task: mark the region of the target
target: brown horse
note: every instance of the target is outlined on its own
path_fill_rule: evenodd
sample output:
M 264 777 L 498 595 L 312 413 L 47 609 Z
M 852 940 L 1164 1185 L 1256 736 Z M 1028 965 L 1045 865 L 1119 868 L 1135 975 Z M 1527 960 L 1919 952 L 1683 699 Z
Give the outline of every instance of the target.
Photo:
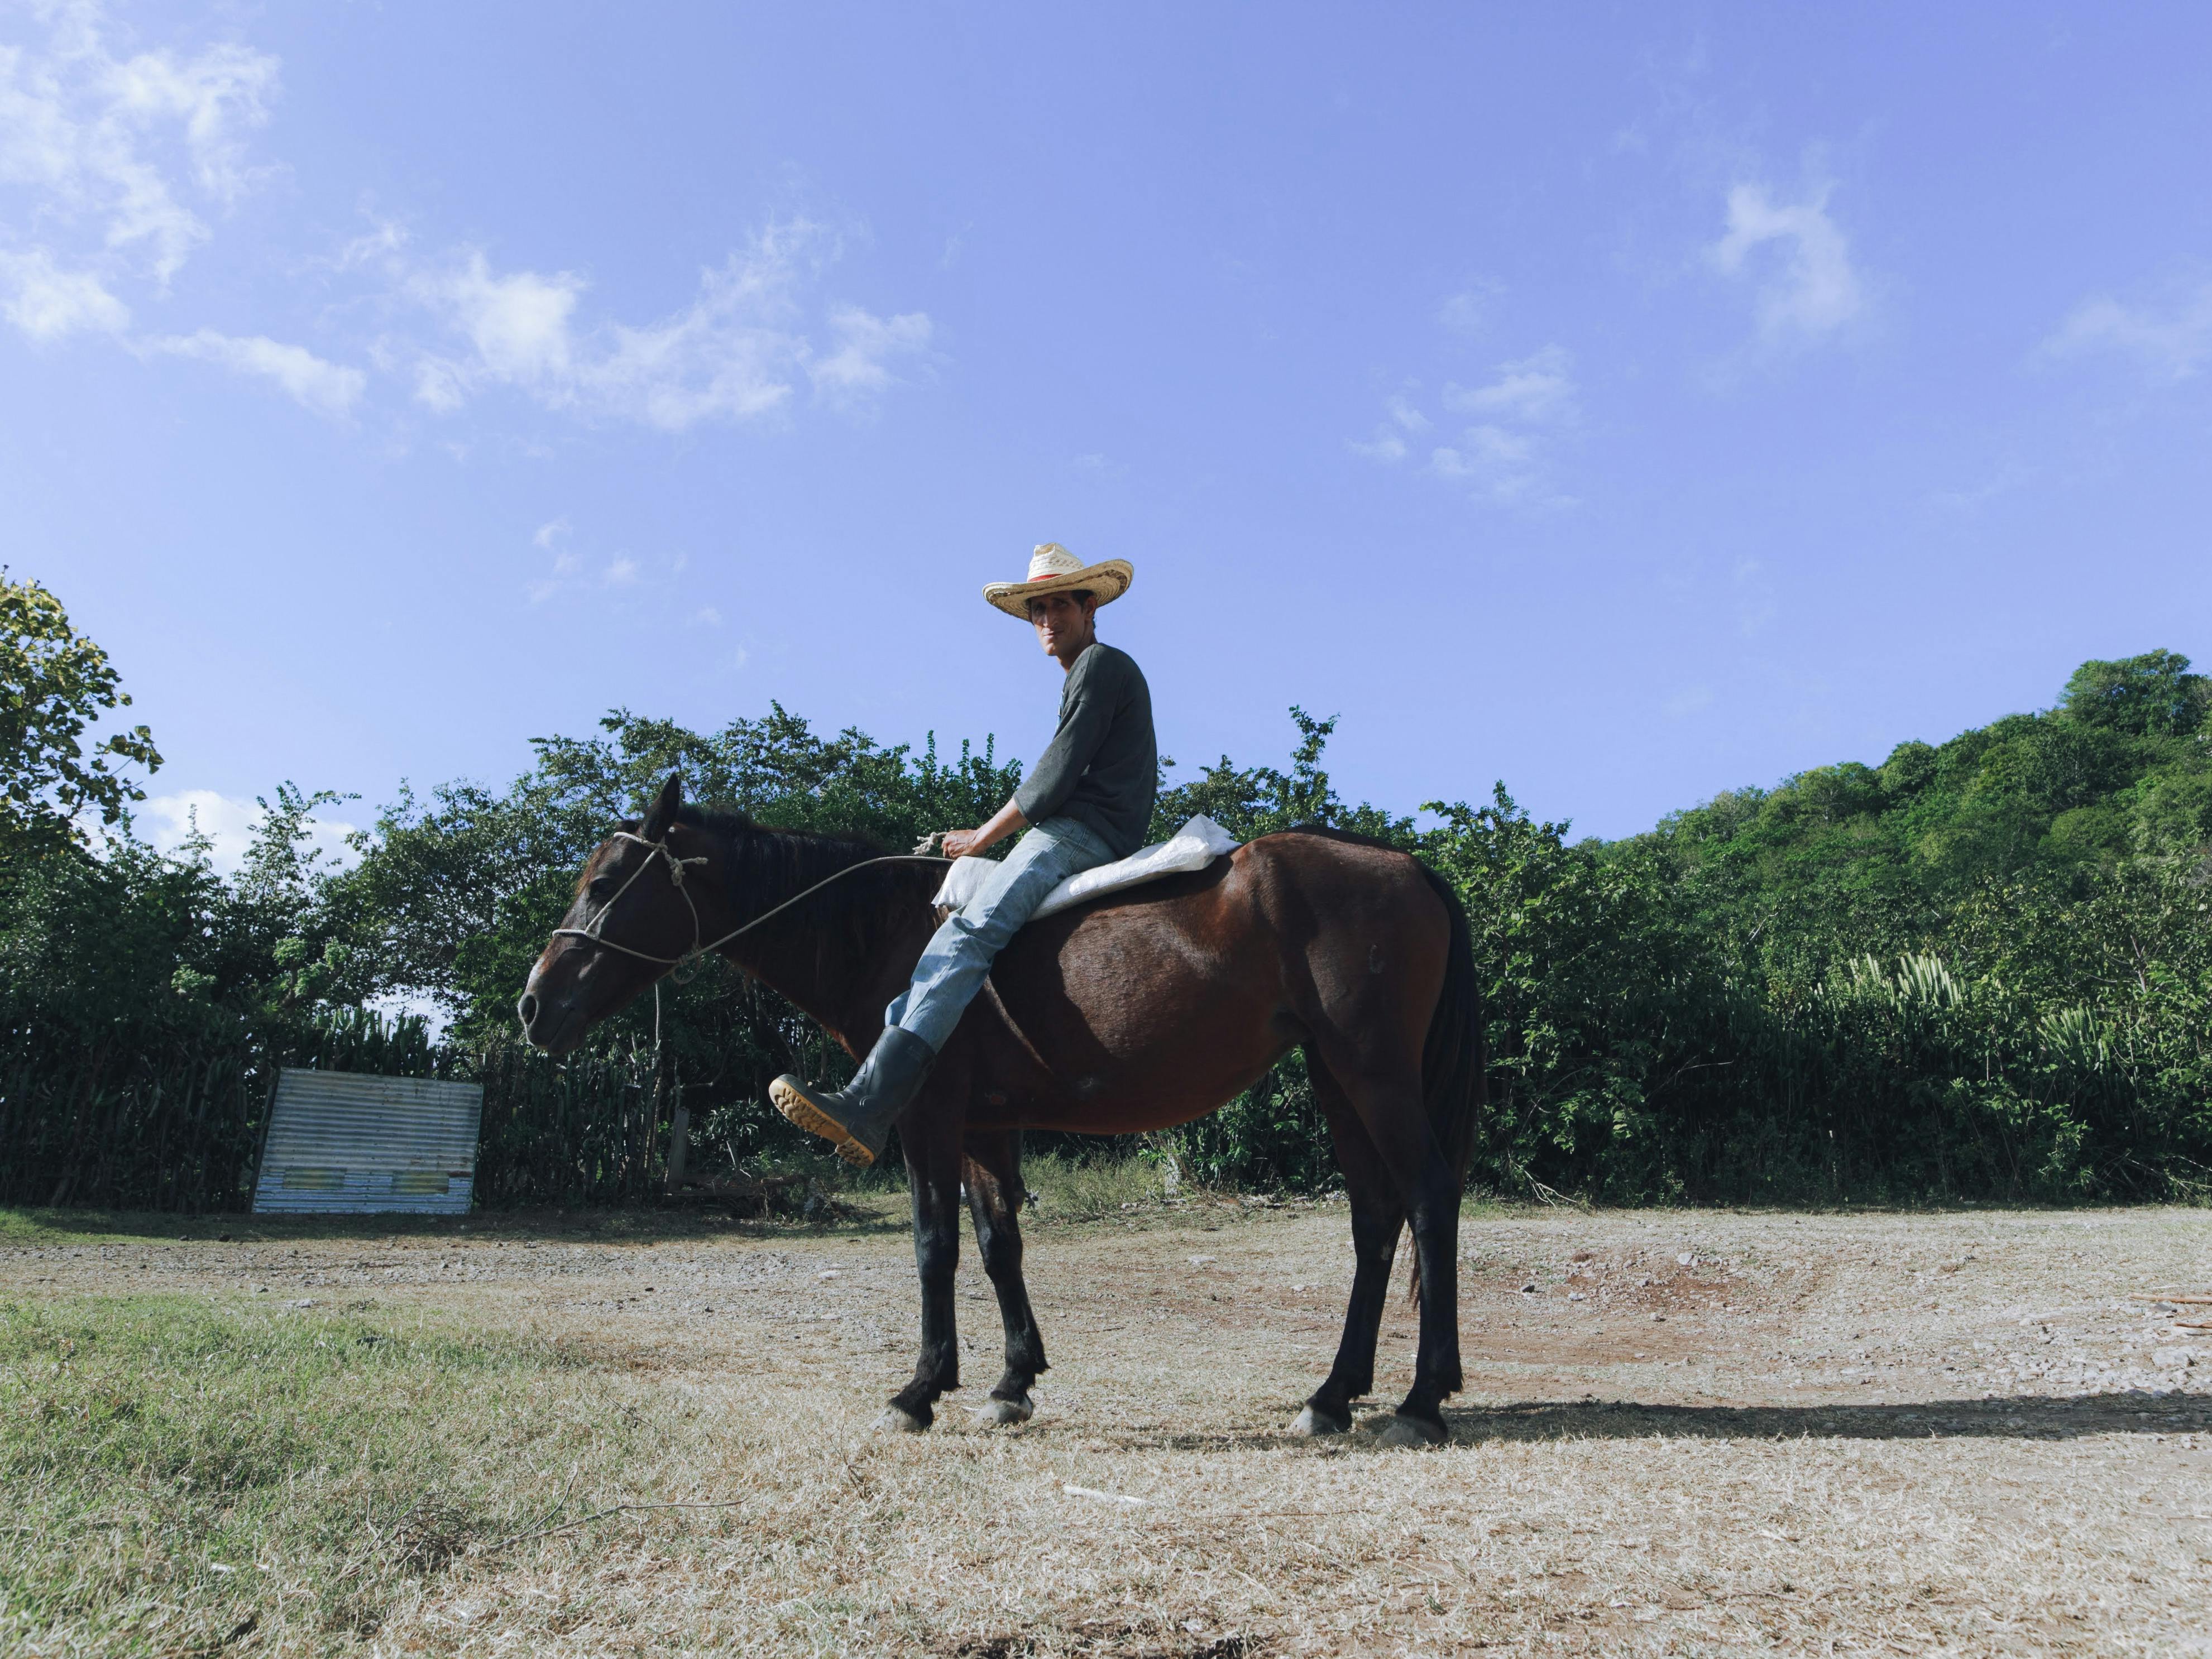
M 1421 1316 L 1413 1384 L 1385 1433 L 1405 1442 L 1444 1439 L 1440 1402 L 1462 1385 L 1456 1306 L 1456 1229 L 1464 1167 L 1483 1096 L 1479 1000 L 1464 912 L 1447 886 L 1411 856 L 1346 832 L 1310 828 L 1260 837 L 1205 869 L 1115 894 L 1029 925 L 1008 945 L 898 1127 L 909 1176 L 922 1304 L 921 1353 L 913 1381 L 890 1400 L 890 1424 L 925 1430 L 938 1397 L 959 1384 L 953 1293 L 962 1182 L 1006 1327 L 1007 1368 L 982 1413 L 1002 1423 L 1025 1420 L 1045 1355 L 1021 1273 L 1019 1134 L 1025 1127 L 1104 1134 L 1162 1128 L 1201 1117 L 1256 1082 L 1293 1045 L 1303 1044 L 1349 1197 L 1357 1266 L 1341 1341 L 1332 1370 L 1294 1425 L 1305 1433 L 1348 1430 L 1352 1401 L 1370 1391 L 1379 1323 L 1400 1231 L 1410 1221 Z M 936 923 L 937 860 L 888 861 L 855 841 L 759 827 L 741 814 L 686 806 L 672 776 L 642 821 L 625 823 L 586 863 L 569 913 L 535 965 L 518 1008 L 529 1040 L 557 1055 L 701 945 L 761 919 L 718 951 L 797 1004 L 855 1056 L 867 1052 Z

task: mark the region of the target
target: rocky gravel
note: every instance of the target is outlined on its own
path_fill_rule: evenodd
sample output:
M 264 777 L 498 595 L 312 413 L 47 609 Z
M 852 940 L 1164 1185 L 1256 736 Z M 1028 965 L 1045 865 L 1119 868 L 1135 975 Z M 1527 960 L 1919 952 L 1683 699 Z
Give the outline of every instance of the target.
M 2212 1223 L 2204 1210 L 1828 1214 L 1472 1210 L 1463 1224 L 1462 1304 L 1468 1386 L 1449 1411 L 1455 1443 L 1431 1452 L 1381 1453 L 1367 1434 L 1316 1443 L 1285 1432 L 1302 1398 L 1327 1372 L 1352 1272 L 1342 1205 L 1255 1206 L 1203 1200 L 1105 1222 L 1030 1226 L 1029 1277 L 1054 1369 L 1038 1385 L 1036 1421 L 1014 1431 L 977 1428 L 962 1411 L 998 1374 L 1000 1334 L 991 1290 L 968 1260 L 958 1279 L 964 1381 L 928 1437 L 883 1439 L 868 1425 L 914 1363 L 916 1297 L 909 1242 L 895 1218 L 819 1231 L 657 1216 L 606 1224 L 495 1216 L 441 1228 L 234 1224 L 229 1240 L 112 1234 L 0 1246 L 0 1290 L 10 1296 L 159 1293 L 276 1307 L 445 1308 L 487 1326 L 540 1333 L 647 1396 L 682 1401 L 659 1480 L 687 1470 L 686 1498 L 745 1494 L 746 1510 L 626 1522 L 620 1548 L 580 1530 L 451 1575 L 377 1639 L 391 1650 L 650 1651 L 665 1647 L 960 1655 L 1445 1652 L 2212 1652 Z M 1384 1330 L 1377 1413 L 1409 1380 L 1413 1310 L 1395 1294 Z

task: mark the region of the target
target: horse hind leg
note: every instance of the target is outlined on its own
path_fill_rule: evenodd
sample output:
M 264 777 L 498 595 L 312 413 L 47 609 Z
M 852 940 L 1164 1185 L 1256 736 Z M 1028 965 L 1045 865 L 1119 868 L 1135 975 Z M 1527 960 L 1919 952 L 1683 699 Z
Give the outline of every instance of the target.
M 1460 1188 L 1429 1125 L 1416 1063 L 1409 1078 L 1395 1075 L 1401 1068 L 1363 1070 L 1344 1064 L 1330 1064 L 1403 1218 L 1411 1226 L 1420 1276 L 1419 1334 L 1413 1384 L 1384 1434 L 1390 1443 L 1437 1443 L 1449 1438 L 1442 1414 L 1442 1401 L 1462 1385 L 1457 1320 L 1456 1243 Z
M 1307 1069 L 1326 1118 L 1350 1203 L 1355 1268 L 1340 1347 L 1327 1381 L 1309 1398 L 1293 1425 L 1294 1431 L 1310 1434 L 1341 1433 L 1351 1428 L 1352 1402 L 1371 1391 L 1380 1322 L 1386 1304 L 1397 1240 L 1403 1225 L 1404 1210 L 1388 1170 L 1340 1085 L 1309 1048 Z
M 983 1422 L 1003 1425 L 1026 1422 L 1035 1413 L 1030 1392 L 1036 1376 L 1048 1368 L 1022 1271 L 1024 1249 L 1017 1216 L 1026 1193 L 1020 1173 L 1018 1130 L 969 1135 L 965 1169 L 970 1207 L 982 1262 L 997 1296 L 1006 1334 L 1006 1370 L 975 1416 Z
M 1458 1329 L 1457 1231 L 1462 1191 L 1460 1183 L 1437 1150 L 1408 1184 L 1416 1192 L 1408 1213 L 1419 1268 L 1419 1346 L 1413 1388 L 1399 1407 L 1392 1433 L 1400 1443 L 1437 1443 L 1450 1437 L 1442 1416 L 1442 1401 L 1464 1386 Z

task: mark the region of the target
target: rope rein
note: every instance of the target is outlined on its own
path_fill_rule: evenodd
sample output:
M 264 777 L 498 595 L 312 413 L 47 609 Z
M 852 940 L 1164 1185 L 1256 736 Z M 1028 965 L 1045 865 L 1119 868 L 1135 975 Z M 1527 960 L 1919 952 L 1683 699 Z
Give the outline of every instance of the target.
M 553 937 L 574 936 L 635 958 L 679 970 L 705 953 L 716 950 L 845 877 L 873 866 L 895 864 L 948 865 L 953 860 L 943 857 L 918 854 L 878 856 L 846 866 L 759 915 L 711 941 L 701 942 L 702 929 L 698 908 L 684 880 L 684 866 L 708 864 L 707 857 L 681 858 L 662 840 L 650 840 L 630 832 L 617 830 L 612 839 L 629 842 L 647 848 L 648 856 L 582 927 L 562 927 L 553 930 Z M 655 855 L 665 863 L 671 880 L 690 909 L 694 927 L 694 944 L 681 957 L 667 957 L 640 951 L 605 937 L 604 926 L 615 907 L 637 879 L 655 866 Z

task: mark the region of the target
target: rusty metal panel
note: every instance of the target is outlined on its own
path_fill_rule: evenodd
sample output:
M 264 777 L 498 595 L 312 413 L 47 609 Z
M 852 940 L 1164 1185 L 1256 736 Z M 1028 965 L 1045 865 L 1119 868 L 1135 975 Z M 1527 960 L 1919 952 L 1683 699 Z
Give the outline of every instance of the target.
M 289 1067 L 279 1072 L 252 1208 L 256 1213 L 466 1213 L 471 1206 L 483 1099 L 482 1085 Z

